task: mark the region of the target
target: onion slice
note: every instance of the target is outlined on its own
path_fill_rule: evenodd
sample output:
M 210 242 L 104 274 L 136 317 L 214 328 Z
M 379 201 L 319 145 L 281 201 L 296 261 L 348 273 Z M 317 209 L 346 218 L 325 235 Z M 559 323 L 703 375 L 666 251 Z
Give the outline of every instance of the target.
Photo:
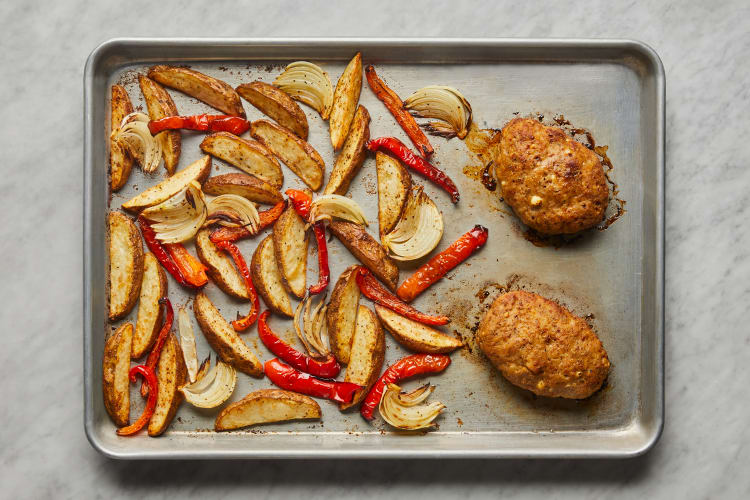
M 273 84 L 280 89 L 288 94 L 294 99 L 304 103 L 316 110 L 325 121 L 329 118 L 333 100 L 333 87 L 329 75 L 321 67 L 306 61 L 299 61 L 289 64 L 281 74 L 274 80 Z
M 151 173 L 157 170 L 162 157 L 162 149 L 161 144 L 150 132 L 147 125 L 149 121 L 149 117 L 142 113 L 138 112 L 134 112 L 127 115 L 123 120 L 119 128 L 111 132 L 111 139 L 126 149 L 139 164 L 144 172 Z
M 157 239 L 165 243 L 179 243 L 189 240 L 194 237 L 205 221 L 207 213 L 207 209 L 204 196 L 200 184 L 195 181 L 191 181 L 186 188 L 159 204 L 144 210 L 142 214 L 145 218 L 153 222 L 152 227 L 156 234 Z
M 214 408 L 225 402 L 233 393 L 236 385 L 237 377 L 236 370 L 231 366 L 219 360 L 215 366 L 210 370 L 204 376 L 193 383 L 185 385 L 180 389 L 189 403 L 197 407 L 204 408 Z
M 402 215 L 393 230 L 382 238 L 383 245 L 392 255 L 394 259 L 404 261 L 416 260 L 430 253 L 438 244 L 442 237 L 443 231 L 443 221 L 442 216 L 436 205 L 423 191 L 422 186 L 416 186 L 409 195 L 409 199 Z
M 439 119 L 443 122 L 430 122 L 424 128 L 432 134 L 448 138 L 456 136 L 463 140 L 467 135 L 472 118 L 472 109 L 469 103 L 457 89 L 447 86 L 431 85 L 418 90 L 404 102 L 404 106 L 419 117 Z
M 190 383 L 196 382 L 198 370 L 198 362 L 195 337 L 191 321 L 189 315 L 183 306 L 178 313 L 178 323 L 181 346 L 189 378 Z
M 311 308 L 312 302 L 312 296 L 307 296 L 298 306 L 295 311 L 294 320 L 295 332 L 310 356 L 316 358 L 327 357 L 330 353 L 330 343 L 329 336 L 325 319 L 328 305 L 325 302 L 325 296 L 323 296 L 313 312 Z M 300 328 L 300 317 L 302 317 L 303 328 Z M 304 307 L 304 317 L 302 313 Z
M 335 218 L 346 220 L 358 224 L 367 226 L 368 222 L 360 206 L 352 199 L 344 196 L 333 194 L 328 194 L 316 198 L 311 204 L 310 219 L 312 223 L 324 220 L 329 221 Z
M 427 404 L 422 404 L 434 390 L 435 386 L 427 384 L 408 394 L 402 393 L 400 387 L 394 384 L 389 384 L 380 402 L 379 409 L 381 415 L 385 421 L 394 427 L 406 430 L 414 430 L 435 427 L 434 421 L 446 406 L 438 401 Z
M 241 196 L 233 194 L 225 194 L 216 197 L 209 200 L 207 206 L 208 210 L 208 214 L 204 225 L 217 224 L 228 227 L 244 227 L 252 234 L 258 233 L 260 220 L 259 215 L 255 206 L 251 201 Z

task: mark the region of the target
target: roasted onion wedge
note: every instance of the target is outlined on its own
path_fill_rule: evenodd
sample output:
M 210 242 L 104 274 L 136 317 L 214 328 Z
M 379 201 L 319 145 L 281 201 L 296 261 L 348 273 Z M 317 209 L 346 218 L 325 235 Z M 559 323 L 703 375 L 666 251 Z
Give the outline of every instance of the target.
M 418 90 L 404 102 L 404 106 L 420 118 L 433 118 L 442 121 L 428 123 L 424 128 L 431 134 L 447 138 L 458 136 L 459 139 L 464 139 L 468 133 L 472 118 L 472 109 L 469 103 L 457 89 L 447 86 L 431 85 Z
M 224 403 L 232 394 L 236 386 L 237 378 L 236 370 L 231 366 L 219 360 L 214 367 L 209 370 L 200 380 L 184 386 L 180 389 L 185 397 L 185 400 L 194 406 L 201 408 L 214 408 Z
M 416 260 L 430 253 L 439 243 L 443 234 L 443 221 L 442 216 L 436 205 L 423 191 L 422 186 L 416 186 L 411 192 L 402 216 L 392 231 L 382 237 L 383 246 L 388 249 L 392 257 L 397 260 L 406 261 Z
M 329 75 L 321 67 L 306 61 L 298 61 L 289 64 L 281 74 L 274 80 L 273 84 L 293 98 L 315 109 L 320 115 L 323 120 L 328 120 L 333 100 L 333 87 Z
M 152 222 L 151 227 L 155 231 L 157 239 L 165 243 L 180 243 L 192 239 L 203 225 L 207 215 L 207 208 L 204 196 L 199 183 L 193 180 L 183 190 L 159 204 L 146 209 L 141 213 L 145 218 Z
M 382 417 L 389 424 L 399 429 L 408 430 L 415 430 L 436 427 L 434 421 L 446 406 L 438 401 L 427 404 L 421 404 L 433 392 L 435 387 L 427 384 L 408 394 L 402 393 L 400 387 L 394 384 L 389 384 L 380 402 L 379 410 Z
M 349 221 L 358 224 L 367 226 L 368 222 L 360 206 L 352 199 L 344 196 L 333 194 L 327 194 L 318 197 L 311 203 L 310 218 L 311 222 L 317 222 L 322 220 L 329 221 L 333 220 L 334 218 Z

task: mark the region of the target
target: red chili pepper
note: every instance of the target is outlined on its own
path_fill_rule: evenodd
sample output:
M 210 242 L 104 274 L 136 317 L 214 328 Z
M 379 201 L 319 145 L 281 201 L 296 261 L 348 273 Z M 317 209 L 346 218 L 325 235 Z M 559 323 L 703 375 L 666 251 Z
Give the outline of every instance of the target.
M 356 277 L 356 282 L 359 287 L 362 294 L 371 300 L 404 316 L 418 322 L 429 325 L 444 325 L 451 321 L 447 316 L 434 316 L 428 315 L 419 311 L 392 294 L 387 290 L 374 278 L 369 270 L 359 265 Z
M 272 383 L 283 389 L 292 391 L 316 397 L 324 398 L 346 404 L 351 402 L 355 392 L 362 387 L 353 383 L 321 380 L 298 370 L 282 362 L 277 357 L 266 362 L 264 366 L 264 371 Z
M 186 280 L 195 287 L 201 287 L 208 282 L 208 277 L 205 271 L 207 268 L 202 262 L 195 257 L 191 255 L 183 245 L 178 242 L 173 244 L 163 244 L 165 248 L 180 271 Z
M 416 155 L 400 141 L 393 137 L 383 137 L 371 140 L 367 143 L 367 147 L 370 151 L 385 150 L 392 154 L 408 166 L 426 177 L 450 194 L 453 204 L 458 203 L 460 196 L 457 188 L 452 180 L 445 173 L 422 158 Z
M 174 318 L 174 312 L 170 300 L 166 297 L 162 297 L 159 301 L 160 304 L 164 304 L 166 308 L 166 317 L 159 333 L 156 341 L 147 359 L 146 365 L 150 370 L 155 370 L 161 354 L 162 350 L 172 326 Z M 149 390 L 149 386 L 144 382 L 141 387 L 141 395 L 144 397 L 148 395 Z
M 146 426 L 153 414 L 156 406 L 158 393 L 158 381 L 155 373 L 153 369 L 144 365 L 133 366 L 129 373 L 129 379 L 131 383 L 136 383 L 136 375 L 141 375 L 149 388 L 149 396 L 144 411 L 135 423 L 117 430 L 117 434 L 121 436 L 129 436 L 139 432 L 142 428 Z
M 334 378 L 340 373 L 340 366 L 334 357 L 330 355 L 322 361 L 314 359 L 298 351 L 282 340 L 274 333 L 268 325 L 267 321 L 270 311 L 266 310 L 260 316 L 258 323 L 258 334 L 260 339 L 263 343 L 272 353 L 280 358 L 294 368 L 315 376 L 326 378 Z
M 138 222 L 144 239 L 149 249 L 156 257 L 161 264 L 174 278 L 181 285 L 191 289 L 197 289 L 197 286 L 189 282 L 167 252 L 162 243 L 157 240 L 155 232 L 151 227 L 149 223 L 143 216 L 138 216 Z
M 221 227 L 211 233 L 210 240 L 215 243 L 219 241 L 234 241 L 251 236 L 258 233 L 252 233 L 245 227 Z M 286 208 L 286 201 L 277 203 L 274 207 L 267 210 L 259 212 L 259 227 L 258 232 L 273 224 L 280 216 Z
M 215 132 L 224 131 L 239 135 L 250 129 L 250 122 L 240 117 L 227 115 L 216 115 L 200 114 L 202 115 L 182 116 L 171 116 L 156 120 L 151 120 L 148 124 L 149 131 L 154 135 L 165 130 L 185 129 L 189 130 Z
M 310 209 L 311 211 L 312 197 L 307 192 L 300 190 L 292 189 L 288 189 L 285 193 L 291 201 L 293 207 L 303 220 L 309 221 Z
M 229 241 L 216 241 L 217 248 L 227 251 L 232 257 L 236 266 L 245 280 L 246 285 L 248 289 L 252 306 L 250 311 L 244 318 L 237 314 L 237 319 L 231 322 L 234 330 L 240 332 L 245 330 L 255 323 L 259 313 L 260 305 L 258 295 L 254 287 L 247 264 L 238 247 Z
M 488 229 L 480 225 L 476 225 L 473 229 L 466 233 L 444 250 L 436 255 L 423 265 L 401 284 L 397 291 L 397 295 L 404 301 L 409 302 L 430 286 L 441 279 L 445 274 L 457 266 L 485 244 L 488 238 Z
M 434 373 L 441 372 L 450 365 L 451 361 L 447 355 L 435 354 L 417 354 L 403 358 L 392 365 L 388 368 L 373 386 L 364 400 L 360 408 L 360 412 L 363 417 L 368 420 L 372 420 L 374 411 L 379 405 L 386 388 L 389 384 L 397 383 L 401 380 L 425 373 Z
M 401 127 L 409 137 L 419 152 L 426 158 L 433 154 L 433 149 L 428 139 L 417 123 L 413 116 L 406 109 L 403 102 L 398 95 L 383 82 L 377 75 L 373 66 L 369 64 L 365 70 L 367 80 L 370 87 L 379 99 L 382 101 Z
M 312 225 L 315 236 L 318 250 L 319 279 L 318 283 L 309 287 L 309 293 L 312 295 L 318 294 L 324 291 L 327 287 L 330 281 L 330 274 L 325 227 L 322 221 L 319 221 Z

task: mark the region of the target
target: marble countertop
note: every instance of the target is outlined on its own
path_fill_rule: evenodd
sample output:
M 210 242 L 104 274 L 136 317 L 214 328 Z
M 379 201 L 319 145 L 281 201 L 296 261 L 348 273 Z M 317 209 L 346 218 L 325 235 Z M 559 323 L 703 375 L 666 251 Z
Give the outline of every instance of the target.
M 380 1 L 354 7 L 354 2 L 253 2 L 253 7 L 222 0 L 197 4 L 132 0 L 128 2 L 24 2 L 13 0 L 0 3 L 1 74 L 0 107 L 4 112 L 1 137 L 5 174 L 0 184 L 6 210 L 0 230 L 4 278 L 0 289 L 2 340 L 0 371 L 2 376 L 0 498 L 187 497 L 339 497 L 351 493 L 372 498 L 517 496 L 527 498 L 747 498 L 750 494 L 749 400 L 750 360 L 750 231 L 746 228 L 750 199 L 750 141 L 746 136 L 750 104 L 750 4 L 739 0 L 717 3 L 698 1 L 553 3 Z M 100 456 L 85 439 L 82 422 L 82 186 L 82 75 L 85 58 L 99 42 L 118 36 L 482 36 L 636 38 L 649 44 L 661 55 L 667 74 L 666 426 L 661 440 L 649 454 L 631 460 L 464 461 L 412 461 L 116 462 Z

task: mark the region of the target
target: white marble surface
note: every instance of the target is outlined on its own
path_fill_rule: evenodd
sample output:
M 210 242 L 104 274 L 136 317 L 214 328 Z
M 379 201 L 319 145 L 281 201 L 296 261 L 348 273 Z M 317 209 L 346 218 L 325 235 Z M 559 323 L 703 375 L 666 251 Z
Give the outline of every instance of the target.
M 507 496 L 561 498 L 747 498 L 750 494 L 749 447 L 750 325 L 750 232 L 746 227 L 750 197 L 750 144 L 747 134 L 750 105 L 750 8 L 746 1 L 710 2 L 612 2 L 498 3 L 377 1 L 355 7 L 354 2 L 255 2 L 242 6 L 238 1 L 183 2 L 8 1 L 0 2 L 0 55 L 3 171 L 0 189 L 6 211 L 0 229 L 4 277 L 0 292 L 2 330 L 0 404 L 0 498 L 174 497 L 337 497 L 352 493 L 375 498 Z M 667 72 L 667 423 L 661 442 L 647 456 L 625 461 L 565 461 L 315 462 L 134 463 L 109 461 L 96 453 L 84 438 L 82 419 L 82 294 L 81 273 L 82 71 L 86 56 L 100 42 L 114 36 L 286 36 L 355 35 L 629 37 L 647 42 L 659 52 Z

